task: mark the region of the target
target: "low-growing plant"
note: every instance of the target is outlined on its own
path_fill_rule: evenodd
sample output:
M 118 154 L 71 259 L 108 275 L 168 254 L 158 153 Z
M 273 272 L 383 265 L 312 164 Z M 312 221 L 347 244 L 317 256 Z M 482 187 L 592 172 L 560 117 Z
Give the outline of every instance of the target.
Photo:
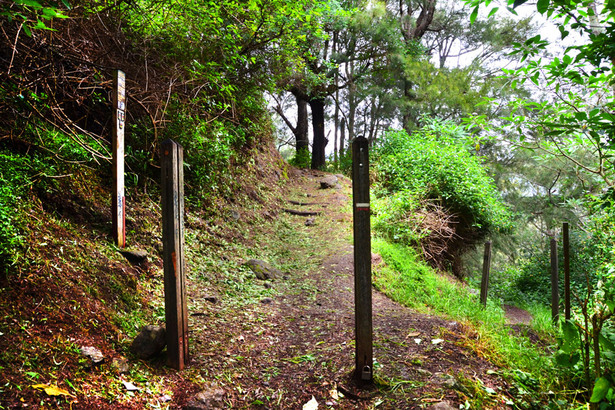
M 29 177 L 31 168 L 34 162 L 29 161 L 28 157 L 17 154 L 3 149 L 0 153 L 0 277 L 7 275 L 8 269 L 12 263 L 15 251 L 22 243 L 23 239 L 20 227 L 22 223 L 19 211 L 24 200 L 27 189 L 31 184 Z
M 311 163 L 311 154 L 308 148 L 304 149 L 300 149 L 295 155 L 289 162 L 292 165 L 298 168 L 309 168 Z

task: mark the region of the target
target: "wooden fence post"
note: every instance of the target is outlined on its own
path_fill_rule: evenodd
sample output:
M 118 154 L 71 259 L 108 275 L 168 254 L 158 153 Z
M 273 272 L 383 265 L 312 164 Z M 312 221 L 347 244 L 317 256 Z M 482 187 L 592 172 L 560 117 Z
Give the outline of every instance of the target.
M 551 274 L 551 287 L 552 319 L 554 323 L 557 323 L 559 316 L 559 294 L 558 281 L 559 283 L 558 265 L 557 242 L 555 238 L 551 238 L 550 243 Z
M 356 339 L 355 354 L 355 377 L 359 385 L 371 384 L 373 380 L 372 305 L 371 251 L 370 212 L 369 171 L 369 163 L 368 140 L 362 136 L 353 140 L 352 145 L 353 208 L 354 248 L 355 313 L 355 335 Z
M 486 241 L 484 251 L 483 266 L 483 270 L 481 284 L 480 303 L 484 306 L 486 306 L 488 292 L 489 280 L 490 269 L 491 257 L 491 241 Z
M 113 169 L 112 206 L 113 237 L 118 247 L 122 248 L 126 246 L 125 223 L 125 206 L 124 183 L 124 136 L 126 113 L 125 73 L 117 69 L 114 76 L 113 107 L 112 148 L 112 165 Z
M 571 316 L 571 306 L 570 283 L 570 254 L 569 231 L 569 225 L 566 221 L 563 225 L 563 246 L 564 268 L 564 297 L 565 301 L 564 305 L 565 309 L 565 320 L 570 320 Z
M 169 366 L 181 371 L 189 361 L 188 336 L 188 317 L 186 293 L 184 253 L 184 199 L 183 176 L 183 147 L 172 140 L 167 140 L 162 143 L 161 149 L 162 197 L 162 219 L 164 280 L 165 300 L 165 312 L 167 343 L 167 361 Z

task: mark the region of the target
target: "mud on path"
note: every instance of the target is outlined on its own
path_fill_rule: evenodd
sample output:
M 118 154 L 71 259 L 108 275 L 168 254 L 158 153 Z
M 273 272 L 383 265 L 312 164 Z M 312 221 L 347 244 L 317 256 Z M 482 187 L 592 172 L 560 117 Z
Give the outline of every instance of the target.
M 238 307 L 225 304 L 224 297 L 218 304 L 207 303 L 206 288 L 195 286 L 191 292 L 191 367 L 199 369 L 213 406 L 241 408 L 299 409 L 313 397 L 319 404 L 318 408 L 353 409 L 379 408 L 388 409 L 429 408 L 447 403 L 457 409 L 467 395 L 455 380 L 461 377 L 481 380 L 485 387 L 506 392 L 505 383 L 495 373 L 496 367 L 479 357 L 467 347 L 474 336 L 467 333 L 462 324 L 443 318 L 420 314 L 401 306 L 374 290 L 373 301 L 375 384 L 371 389 L 357 390 L 352 381 L 354 366 L 354 322 L 353 259 L 351 239 L 350 181 L 342 179 L 339 189 L 319 189 L 320 174 L 306 171 L 296 176 L 297 183 L 287 197 L 295 203 L 311 203 L 301 208 L 320 211 L 312 226 L 305 226 L 306 217 L 280 212 L 274 218 L 292 226 L 298 234 L 287 239 L 285 243 L 293 258 L 304 259 L 296 264 L 299 268 L 285 273 L 285 277 L 261 285 L 273 288 L 272 296 Z M 492 402 L 486 408 L 500 408 L 500 403 Z M 187 401 L 195 391 L 187 391 Z M 308 246 L 300 247 L 301 241 L 306 241 Z

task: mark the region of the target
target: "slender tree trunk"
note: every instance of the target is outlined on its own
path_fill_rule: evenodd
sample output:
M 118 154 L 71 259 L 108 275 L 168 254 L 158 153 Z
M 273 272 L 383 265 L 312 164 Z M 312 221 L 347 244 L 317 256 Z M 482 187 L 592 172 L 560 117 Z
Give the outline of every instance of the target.
M 297 124 L 294 132 L 296 140 L 296 152 L 298 153 L 302 150 L 309 151 L 308 123 L 307 101 L 303 98 L 297 94 L 295 94 L 296 101 L 297 105 Z
M 404 98 L 408 106 L 405 107 L 403 111 L 402 125 L 404 129 L 410 134 L 413 128 L 414 123 L 409 106 L 411 101 L 415 100 L 414 96 L 411 89 L 412 85 L 411 81 L 405 78 L 403 82 L 404 84 Z
M 325 98 L 316 98 L 310 100 L 309 103 L 312 114 L 313 138 L 313 144 L 311 168 L 314 169 L 320 169 L 324 167 L 326 161 L 325 148 L 328 142 L 325 135 Z
M 356 91 L 356 85 L 354 80 L 349 80 L 348 87 L 348 120 L 347 124 L 348 130 L 348 141 L 352 141 L 355 135 L 355 127 L 357 104 L 358 106 Z M 355 74 L 354 69 L 354 62 L 350 61 L 348 65 L 347 72 L 347 76 L 349 79 L 353 79 Z
M 335 102 L 334 125 L 334 133 L 333 137 L 334 143 L 334 147 L 333 151 L 334 155 L 334 161 L 337 166 L 339 158 L 338 145 L 338 138 L 340 119 L 339 94 L 339 73 L 340 72 L 336 71 L 335 76 Z M 338 41 L 338 34 L 336 31 L 333 36 L 333 53 L 337 53 Z
M 341 121 L 340 132 L 339 155 L 341 159 L 345 154 L 345 143 L 346 137 L 345 139 L 346 131 L 346 121 L 343 117 Z

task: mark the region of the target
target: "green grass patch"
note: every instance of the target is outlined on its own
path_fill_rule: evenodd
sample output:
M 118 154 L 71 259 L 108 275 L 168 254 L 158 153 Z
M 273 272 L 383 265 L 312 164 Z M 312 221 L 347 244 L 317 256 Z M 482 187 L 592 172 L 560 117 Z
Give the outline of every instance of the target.
M 486 308 L 481 307 L 478 296 L 472 295 L 464 285 L 438 273 L 426 264 L 413 249 L 390 243 L 376 237 L 372 244 L 373 250 L 381 255 L 386 265 L 374 271 L 374 285 L 381 291 L 397 302 L 421 312 L 442 315 L 461 322 L 475 333 L 473 338 L 467 338 L 468 346 L 478 354 L 495 364 L 510 369 L 519 369 L 530 374 L 540 381 L 541 388 L 549 387 L 558 382 L 551 359 L 527 337 L 517 336 L 505 323 L 504 313 L 501 307 L 492 300 L 488 301 Z M 538 318 L 541 330 L 547 332 L 544 322 L 544 314 L 539 314 Z

